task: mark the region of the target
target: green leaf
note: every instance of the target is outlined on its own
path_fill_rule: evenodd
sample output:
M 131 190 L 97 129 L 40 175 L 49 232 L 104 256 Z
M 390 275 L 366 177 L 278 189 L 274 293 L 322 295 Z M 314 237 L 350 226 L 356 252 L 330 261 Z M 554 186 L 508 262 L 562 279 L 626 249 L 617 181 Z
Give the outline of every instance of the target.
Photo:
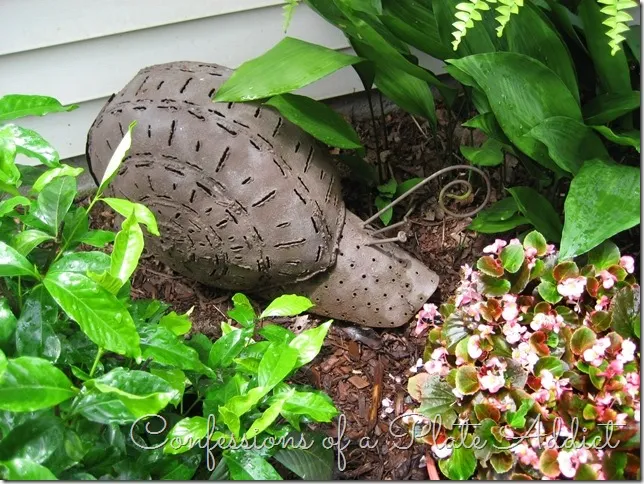
M 268 461 L 261 456 L 258 450 L 253 449 L 249 450 L 227 450 L 223 452 L 223 457 L 228 467 L 230 477 L 234 480 L 283 480 L 279 474 Z
M 0 409 L 15 412 L 27 412 L 50 408 L 74 396 L 76 391 L 71 382 L 64 373 L 47 360 L 26 356 L 8 360 L 8 365 L 0 381 Z
M 460 147 L 461 154 L 474 165 L 483 166 L 496 166 L 501 165 L 504 161 L 504 154 L 502 150 L 504 145 L 500 142 L 492 138 L 487 139 L 481 147 L 474 147 L 462 145 Z
M 503 248 L 499 256 L 502 263 L 504 269 L 511 273 L 516 273 L 521 267 L 525 258 L 525 254 L 523 246 L 520 244 L 510 244 Z
M 489 297 L 497 297 L 502 296 L 506 294 L 510 291 L 511 287 L 510 281 L 506 279 L 502 279 L 484 274 L 480 275 L 480 281 L 482 284 L 482 290 L 483 294 Z
M 537 231 L 532 231 L 527 234 L 523 241 L 523 245 L 526 250 L 531 248 L 536 250 L 536 254 L 541 257 L 546 254 L 547 250 L 547 242 L 543 235 Z
M 45 286 L 54 299 L 70 318 L 77 322 L 85 334 L 100 347 L 113 352 L 135 358 L 140 357 L 139 337 L 136 331 L 133 320 L 123 303 L 112 294 L 90 278 L 84 274 L 65 271 L 55 271 L 53 265 L 43 281 Z
M 113 232 L 105 230 L 93 230 L 87 232 L 84 236 L 79 237 L 78 241 L 91 246 L 98 248 L 104 248 L 108 244 L 115 241 L 115 235 Z
M 513 187 L 508 190 L 517 203 L 519 209 L 525 217 L 529 219 L 531 224 L 550 241 L 555 242 L 561 241 L 562 225 L 559 216 L 550 203 L 543 195 L 531 188 L 527 187 Z
M 137 418 L 125 405 L 115 394 L 97 393 L 88 393 L 82 394 L 73 402 L 73 415 L 80 415 L 93 422 L 106 425 L 116 424 L 117 425 L 124 425 L 133 423 Z
M 168 383 L 164 379 L 143 371 L 135 370 L 129 370 L 119 367 L 92 381 L 92 385 L 102 393 L 113 394 L 123 403 L 130 412 L 138 418 L 148 415 L 155 414 L 167 406 L 170 401 L 177 396 L 178 392 Z
M 140 346 L 143 359 L 151 358 L 154 362 L 175 368 L 185 370 L 192 370 L 201 373 L 206 369 L 201 362 L 198 354 L 196 350 L 184 344 L 173 332 L 166 328 L 158 325 L 147 325 L 139 328 L 140 342 Z
M 456 419 L 456 413 L 452 407 L 456 401 L 456 397 L 452 391 L 452 387 L 446 382 L 442 381 L 439 375 L 433 375 L 428 378 L 424 384 L 422 390 L 422 398 L 421 405 L 417 411 L 431 420 L 441 417 L 443 425 L 450 430 Z
M 476 217 L 467 228 L 483 233 L 495 233 L 508 231 L 518 226 L 530 223 L 528 219 L 516 213 L 519 209 L 517 204 L 513 197 L 510 196 L 495 203 L 486 209 L 478 213 Z
M 456 374 L 456 387 L 462 394 L 469 395 L 476 393 L 480 387 L 478 377 L 478 373 L 475 367 L 471 365 L 463 365 L 458 368 Z
M 257 380 L 260 387 L 271 389 L 276 385 L 284 380 L 297 366 L 299 354 L 297 350 L 282 343 L 272 343 L 263 356 L 260 362 L 258 370 Z
M 294 339 L 296 335 L 291 331 L 281 326 L 270 324 L 264 326 L 259 330 L 259 334 L 263 337 L 270 342 L 286 343 L 290 343 Z
M 124 221 L 121 229 L 116 236 L 111 256 L 111 261 L 110 274 L 121 281 L 124 285 L 136 269 L 141 255 L 143 251 L 144 243 L 143 234 L 133 211 Z
M 593 62 L 595 71 L 603 88 L 603 92 L 618 93 L 623 93 L 631 91 L 630 74 L 625 54 L 622 49 L 612 55 L 606 34 L 609 27 L 603 23 L 606 18 L 596 0 L 581 0 L 578 7 L 578 12 L 583 24 L 587 47 Z
M 197 446 L 200 440 L 206 437 L 208 433 L 208 420 L 203 417 L 197 416 L 195 417 L 185 418 L 176 423 L 167 436 L 167 443 L 163 449 L 163 454 L 171 454 L 175 455 L 189 451 L 193 447 Z
M 588 264 L 593 265 L 596 271 L 600 271 L 606 269 L 611 266 L 619 264 L 620 256 L 620 251 L 616 244 L 609 240 L 606 241 L 589 251 L 588 256 Z
M 579 327 L 573 332 L 570 342 L 570 347 L 572 351 L 575 355 L 582 355 L 585 350 L 591 348 L 595 343 L 597 338 L 594 332 L 590 328 L 586 327 Z
M 0 462 L 16 458 L 26 458 L 38 463 L 44 463 L 56 450 L 63 440 L 64 432 L 62 423 L 59 418 L 51 416 L 42 416 L 27 420 L 14 427 L 0 442 Z
M 150 371 L 152 374 L 161 378 L 168 382 L 178 393 L 178 397 L 170 402 L 177 406 L 183 397 L 186 387 L 186 383 L 189 382 L 184 372 L 178 369 L 169 369 L 151 368 Z
M 563 297 L 558 293 L 556 285 L 548 281 L 543 280 L 537 287 L 537 290 L 542 299 L 549 303 L 554 304 L 558 303 Z
M 111 208 L 124 217 L 129 217 L 133 210 L 136 220 L 146 226 L 149 232 L 153 235 L 160 236 L 155 216 L 146 206 L 139 203 L 134 203 L 128 200 L 113 198 L 102 198 L 100 199 L 111 207 Z
M 390 204 L 392 200 L 384 198 L 380 196 L 376 196 L 374 203 L 378 211 L 383 209 Z M 389 225 L 393 216 L 393 206 L 380 215 L 380 219 L 385 226 Z
M 477 465 L 477 460 L 472 447 L 466 447 L 462 445 L 454 445 L 451 455 L 446 459 L 439 460 L 439 466 L 443 474 L 451 480 L 467 480 L 473 475 Z
M 43 164 L 51 168 L 60 165 L 58 152 L 43 138 L 35 131 L 11 124 L 1 127 L 0 130 L 0 138 L 9 138 L 15 147 L 16 153 L 39 160 Z
M 294 391 L 288 398 L 283 407 L 284 412 L 295 415 L 305 415 L 318 422 L 329 422 L 339 413 L 329 396 L 321 392 L 304 392 Z
M 324 436 L 320 434 L 313 435 L 308 432 L 302 436 L 307 440 L 307 448 L 296 446 L 288 448 L 280 448 L 273 457 L 292 472 L 304 480 L 316 480 L 325 481 L 332 480 L 334 459 L 333 450 L 325 447 L 322 443 Z M 299 440 L 296 435 L 293 441 L 297 443 Z
M 132 132 L 137 122 L 134 121 L 129 124 L 128 130 L 114 151 L 107 166 L 97 191 L 97 196 L 100 196 L 107 187 L 118 172 L 120 167 L 130 148 L 132 140 Z M 120 214 L 122 215 L 127 216 L 132 212 L 128 209 L 127 214 Z M 143 223 L 145 223 L 143 219 L 138 219 Z
M 8 361 L 6 357 L 6 356 L 2 350 L 0 350 L 0 377 L 1 379 L 3 375 L 6 370 L 8 365 Z
M 47 468 L 29 459 L 13 459 L 11 460 L 0 463 L 0 469 L 5 468 L 4 472 L 2 474 L 5 479 L 12 481 L 34 481 L 57 480 L 56 476 Z
M 601 94 L 590 101 L 582 107 L 585 123 L 590 126 L 593 125 L 600 125 L 608 123 L 621 117 L 640 107 L 640 99 L 641 93 L 638 91 L 629 91 L 627 92 L 609 93 Z
M 297 355 L 297 362 L 296 367 L 300 367 L 312 361 L 320 351 L 322 345 L 332 323 L 332 321 L 329 321 L 314 328 L 304 331 L 296 336 L 289 344 L 289 347 L 295 350 Z
M 477 269 L 487 275 L 493 277 L 500 277 L 504 274 L 504 270 L 502 266 L 500 261 L 492 256 L 488 255 L 479 258 L 476 265 Z
M 94 251 L 90 252 L 81 252 L 71 253 L 62 257 L 62 258 L 52 264 L 49 269 L 48 273 L 59 272 L 72 272 L 81 274 L 85 274 L 89 272 L 101 273 L 109 269 L 110 259 L 108 255 L 102 252 Z
M 225 368 L 231 365 L 233 361 L 247 344 L 247 340 L 252 334 L 252 329 L 236 329 L 219 338 L 213 345 L 210 351 L 208 361 L 208 366 L 213 369 L 220 368 Z
M 641 51 L 641 25 L 631 24 L 628 31 L 622 33 L 626 38 L 626 42 L 633 56 L 637 61 L 639 63 L 641 63 L 641 57 L 640 59 Z
M 612 452 L 604 454 L 603 461 L 603 469 L 606 474 L 606 479 L 617 480 L 625 480 L 624 472 L 627 464 L 627 454 L 623 452 L 612 451 Z
M 39 245 L 45 241 L 54 240 L 54 237 L 40 230 L 27 230 L 17 233 L 12 241 L 12 245 L 21 255 L 26 256 Z
M 639 293 L 635 291 L 631 287 L 627 286 L 618 291 L 611 302 L 612 318 L 612 327 L 621 337 L 628 338 L 634 336 L 633 329 L 634 326 L 639 326 L 640 314 L 640 308 Z
M 21 196 L 16 196 L 3 200 L 0 204 L 0 217 L 4 217 L 4 216 L 13 212 L 16 206 L 20 205 L 25 207 L 29 207 L 31 202 L 28 198 Z
M 57 321 L 58 309 L 55 303 L 41 284 L 32 290 L 23 304 L 21 315 L 17 322 L 15 335 L 16 351 L 19 356 L 30 356 L 43 358 L 55 363 L 61 352 L 61 342 L 52 326 Z
M 509 426 L 518 429 L 523 429 L 526 424 L 526 416 L 533 406 L 535 402 L 531 399 L 527 399 L 522 401 L 520 406 L 516 412 L 508 411 L 506 415 L 506 418 Z
M 264 104 L 275 108 L 287 119 L 317 139 L 330 146 L 345 149 L 358 149 L 362 148 L 359 137 L 351 125 L 340 115 L 331 108 L 325 104 L 305 96 L 286 93 L 269 98 Z
M 250 440 L 262 433 L 265 430 L 279 417 L 285 402 L 292 391 L 271 399 L 271 403 L 267 409 L 251 424 L 244 436 L 245 438 Z
M 75 168 L 64 164 L 46 171 L 32 184 L 32 191 L 35 193 L 39 193 L 46 186 L 55 179 L 61 177 L 65 176 L 78 177 L 84 170 L 80 167 Z
M 227 81 L 217 91 L 214 98 L 214 102 L 235 102 L 257 100 L 293 91 L 329 75 L 342 68 L 360 61 L 358 57 L 344 54 L 328 48 L 290 37 L 286 37 L 271 49 L 262 55 L 244 63 L 236 69 Z
M 588 126 L 576 120 L 561 116 L 555 116 L 547 119 L 533 128 L 527 135 L 534 138 L 547 146 L 549 155 L 560 168 L 574 175 L 578 173 L 584 161 L 594 158 L 608 160 L 610 157 L 601 140 Z
M 227 315 L 244 327 L 249 327 L 253 326 L 257 316 L 249 300 L 244 294 L 238 293 L 233 295 L 232 300 L 235 307 L 227 312 Z
M 402 70 L 392 67 L 386 68 L 378 67 L 375 72 L 375 77 L 374 81 L 379 90 L 387 97 L 410 114 L 422 117 L 426 119 L 434 126 L 436 126 L 436 119 L 434 98 L 428 83 Z
M 179 316 L 174 310 L 168 314 L 163 316 L 159 321 L 159 326 L 166 328 L 176 335 L 183 335 L 187 333 L 191 330 L 192 326 L 190 319 L 191 310 Z
M 561 261 L 584 253 L 616 234 L 640 223 L 640 172 L 638 168 L 609 163 L 598 160 L 585 162 L 579 173 L 572 181 L 565 203 L 565 219 L 559 257 Z
M 446 68 L 449 73 L 458 75 L 454 68 L 468 75 L 467 84 L 481 89 L 489 101 L 489 105 L 504 133 L 520 150 L 549 169 L 558 170 L 557 165 L 549 158 L 546 147 L 540 142 L 529 136 L 525 136 L 530 130 L 550 117 L 563 116 L 582 122 L 581 110 L 575 98 L 556 74 L 538 61 L 525 55 L 509 52 L 496 52 L 473 55 L 465 58 L 448 61 L 453 65 Z M 534 87 L 528 90 L 524 88 L 528 85 Z
M 463 123 L 461 126 L 480 130 L 490 138 L 494 139 L 504 144 L 511 144 L 503 132 L 492 112 L 485 112 L 478 115 Z
M 34 95 L 28 95 L 13 94 L 3 96 L 0 100 L 0 122 L 4 122 L 15 119 L 28 116 L 42 116 L 49 113 L 71 111 L 77 108 L 78 105 L 63 106 L 60 102 L 51 97 Z
M 61 224 L 65 216 L 69 210 L 77 192 L 76 180 L 73 177 L 65 176 L 57 178 L 47 185 L 43 189 L 39 194 L 37 200 L 36 208 L 33 212 L 33 215 L 51 229 L 52 235 L 57 235 Z
M 539 359 L 535 365 L 533 371 L 534 375 L 538 377 L 543 370 L 547 370 L 551 372 L 555 377 L 561 377 L 566 369 L 566 367 L 560 358 L 552 356 L 547 356 Z
M 17 324 L 17 320 L 11 309 L 7 299 L 3 297 L 4 298 L 0 298 L 0 348 L 2 348 L 8 343 L 14 341 L 14 334 Z
M 269 317 L 285 317 L 298 315 L 312 308 L 314 305 L 308 298 L 296 295 L 283 295 L 273 300 L 265 310 L 261 313 L 260 318 L 261 319 Z
M 15 249 L 8 245 L 4 242 L 0 241 L 0 277 L 23 276 L 30 276 L 39 278 L 39 275 L 34 265 L 32 264 L 22 255 Z
M 619 145 L 634 147 L 637 151 L 639 153 L 641 149 L 640 135 L 640 131 L 635 130 L 616 132 L 612 129 L 606 126 L 590 126 L 596 131 L 600 133 L 605 138 L 610 141 Z

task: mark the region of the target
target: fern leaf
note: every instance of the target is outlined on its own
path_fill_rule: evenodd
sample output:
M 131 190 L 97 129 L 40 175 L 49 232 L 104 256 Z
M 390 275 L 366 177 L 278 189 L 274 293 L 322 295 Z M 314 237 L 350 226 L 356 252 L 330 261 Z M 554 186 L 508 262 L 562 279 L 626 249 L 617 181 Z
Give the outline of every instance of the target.
M 481 21 L 482 19 L 481 11 L 486 11 L 491 9 L 488 3 L 496 3 L 497 0 L 468 0 L 468 3 L 460 3 L 456 5 L 457 12 L 455 14 L 457 21 L 452 24 L 456 29 L 452 34 L 455 40 L 452 42 L 453 48 L 456 51 L 463 37 L 465 37 L 467 30 L 473 27 L 475 21 Z
M 524 4 L 524 0 L 499 0 L 500 4 L 496 9 L 496 12 L 500 15 L 496 17 L 496 19 L 499 25 L 496 30 L 498 37 L 501 37 L 503 33 L 505 27 L 509 21 L 512 14 L 518 14 L 519 10 Z
M 624 10 L 636 7 L 639 4 L 632 0 L 596 0 L 605 6 L 600 11 L 608 17 L 602 23 L 610 28 L 605 32 L 609 39 L 609 45 L 611 48 L 611 55 L 615 55 L 620 49 L 620 45 L 625 39 L 622 33 L 628 31 L 629 27 L 625 24 L 633 19 L 631 15 Z

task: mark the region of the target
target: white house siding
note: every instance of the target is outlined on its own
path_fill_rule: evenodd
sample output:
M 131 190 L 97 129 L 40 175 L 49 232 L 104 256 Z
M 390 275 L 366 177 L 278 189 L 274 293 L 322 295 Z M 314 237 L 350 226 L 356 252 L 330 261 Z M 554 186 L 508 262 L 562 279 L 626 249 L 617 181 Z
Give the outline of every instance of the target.
M 233 68 L 269 49 L 284 36 L 283 25 L 282 0 L 0 0 L 0 16 L 3 20 L 3 33 L 0 45 L 0 95 L 14 93 L 41 94 L 55 97 L 65 104 L 78 104 L 80 108 L 69 113 L 20 120 L 22 125 L 38 131 L 58 149 L 62 159 L 84 154 L 86 133 L 98 112 L 111 94 L 121 89 L 141 67 L 178 60 L 189 60 L 218 63 Z M 307 7 L 300 4 L 288 29 L 288 35 L 342 51 L 351 52 L 344 36 Z M 321 99 L 352 93 L 363 88 L 352 68 L 346 68 L 329 77 L 302 89 L 302 93 Z M 441 66 L 437 61 L 421 54 L 421 63 L 435 70 Z

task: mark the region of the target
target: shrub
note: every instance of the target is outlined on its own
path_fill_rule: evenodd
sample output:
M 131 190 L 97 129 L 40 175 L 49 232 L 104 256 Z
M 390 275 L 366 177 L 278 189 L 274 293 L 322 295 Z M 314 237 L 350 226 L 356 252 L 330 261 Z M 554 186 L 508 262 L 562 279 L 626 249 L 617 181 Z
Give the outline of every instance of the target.
M 276 461 L 300 477 L 330 478 L 333 453 L 321 445 L 320 437 L 306 430 L 306 422 L 327 422 L 338 413 L 329 397 L 321 392 L 287 382 L 293 373 L 318 355 L 331 321 L 296 335 L 283 327 L 256 323 L 269 317 L 297 315 L 313 306 L 307 298 L 286 295 L 276 299 L 258 317 L 245 295 L 235 294 L 229 316 L 234 322 L 221 322 L 222 334 L 214 343 L 200 333 L 191 334 L 189 314 L 168 313 L 168 305 L 155 300 L 131 300 L 130 281 L 144 247 L 142 224 L 152 236 L 159 234 L 153 213 L 143 205 L 102 195 L 130 146 L 132 125 L 115 151 L 96 194 L 86 207 L 75 202 L 77 169 L 60 163 L 56 151 L 36 133 L 11 124 L 0 128 L 0 276 L 0 477 L 13 480 L 70 479 L 187 479 L 194 478 L 275 479 L 281 477 L 269 461 Z M 54 100 L 37 96 L 8 96 L 0 100 L 0 119 L 69 109 Z M 119 232 L 89 229 L 89 214 L 99 201 L 108 205 L 124 217 Z M 17 152 L 34 156 L 49 167 L 27 191 L 22 185 L 21 169 L 14 163 Z M 111 247 L 111 254 L 98 250 Z
M 444 475 L 451 479 L 466 479 L 474 475 L 488 479 L 531 478 L 621 479 L 639 474 L 639 445 L 640 383 L 639 346 L 639 287 L 635 282 L 633 258 L 620 255 L 618 248 L 609 242 L 590 252 L 582 268 L 572 261 L 556 262 L 557 253 L 538 232 L 530 232 L 522 242 L 497 240 L 483 250 L 485 255 L 477 261 L 476 270 L 464 265 L 461 282 L 453 297 L 439 309 L 428 304 L 418 315 L 419 332 L 430 326 L 424 360 L 423 371 L 409 379 L 408 390 L 420 404 L 403 417 L 417 440 L 429 444 Z

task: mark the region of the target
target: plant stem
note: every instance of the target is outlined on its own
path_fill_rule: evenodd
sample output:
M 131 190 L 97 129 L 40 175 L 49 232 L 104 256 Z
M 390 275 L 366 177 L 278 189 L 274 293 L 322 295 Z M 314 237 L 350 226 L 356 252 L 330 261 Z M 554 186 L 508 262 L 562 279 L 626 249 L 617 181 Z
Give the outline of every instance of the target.
M 371 97 L 372 90 L 370 88 L 367 92 L 367 98 L 370 111 L 373 132 L 374 134 L 374 138 L 376 154 L 376 161 L 378 176 L 378 180 L 379 184 L 384 183 L 385 178 L 384 171 L 382 165 L 380 154 L 380 148 L 378 138 L 376 120 L 375 114 Z
M 384 143 L 385 149 L 389 149 L 387 133 L 386 124 L 386 120 L 384 110 L 384 106 L 381 92 L 379 91 L 378 90 L 380 108 L 381 112 L 381 120 L 384 139 Z
M 102 356 L 103 352 L 103 348 L 99 347 L 94 361 L 92 367 L 90 371 L 89 376 L 92 377 Z
M 202 398 L 197 398 L 184 413 L 181 413 L 184 415 L 188 415 L 191 410 L 195 407 L 195 405 L 202 401 Z

